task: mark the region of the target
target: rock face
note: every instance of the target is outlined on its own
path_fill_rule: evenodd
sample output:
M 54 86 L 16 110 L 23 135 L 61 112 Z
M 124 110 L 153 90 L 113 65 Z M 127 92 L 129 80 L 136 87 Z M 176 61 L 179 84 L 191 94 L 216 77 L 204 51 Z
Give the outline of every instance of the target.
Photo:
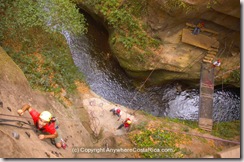
M 52 145 L 49 139 L 41 140 L 39 139 L 37 134 L 32 126 L 24 124 L 23 126 L 30 129 L 24 129 L 17 127 L 9 126 L 3 124 L 9 124 L 18 126 L 18 122 L 0 122 L 0 137 L 1 135 L 0 144 L 1 144 L 0 153 L 0 158 L 64 158 L 62 157 L 71 158 L 75 156 L 72 152 L 72 147 L 77 146 L 90 146 L 91 141 L 88 133 L 81 123 L 77 114 L 71 109 L 67 109 L 54 98 L 51 95 L 38 92 L 32 90 L 24 74 L 0 46 L 0 100 L 2 104 L 0 108 L 0 114 L 9 115 L 11 116 L 0 116 L 1 120 L 18 120 L 31 123 L 33 122 L 28 112 L 23 115 L 24 119 L 17 116 L 17 110 L 27 103 L 31 104 L 33 108 L 40 112 L 44 110 L 48 110 L 58 118 L 63 139 L 67 139 L 68 148 L 66 150 L 62 149 L 58 149 Z M 14 132 L 18 134 L 20 138 L 14 138 L 13 133 Z
M 120 64 L 130 76 L 139 79 L 145 79 L 151 70 L 156 70 L 157 72 L 149 80 L 154 84 L 161 84 L 165 82 L 179 79 L 182 80 L 189 80 L 199 82 L 201 64 L 207 50 L 191 45 L 182 42 L 182 32 L 185 27 L 186 29 L 186 23 L 196 24 L 201 21 L 205 23 L 205 28 L 219 33 L 216 38 L 219 42 L 219 50 L 216 59 L 221 58 L 223 67 L 225 68 L 219 70 L 222 74 L 240 65 L 240 1 L 236 0 L 231 1 L 225 0 L 213 0 L 209 1 L 201 0 L 172 0 L 168 1 L 156 0 L 152 1 L 148 0 L 145 7 L 147 11 L 140 17 L 142 24 L 147 26 L 146 32 L 153 38 L 160 40 L 160 48 L 153 50 L 149 49 L 150 47 L 144 51 L 135 47 L 130 50 L 126 50 L 120 43 L 110 43 L 112 51 L 118 60 Z M 99 13 L 92 10 L 96 10 L 86 6 L 86 10 L 94 15 L 94 13 Z M 118 34 L 117 32 L 110 29 L 108 29 L 111 37 Z M 106 16 L 102 15 L 95 15 L 105 20 Z M 220 83 L 220 80 L 216 79 L 216 84 Z M 207 36 L 212 37 L 209 33 L 206 33 Z M 224 77 L 228 78 L 230 73 L 229 73 Z
M 132 145 L 128 138 L 123 137 L 126 133 L 125 129 L 117 130 L 117 128 L 125 118 L 130 117 L 135 124 L 138 121 L 131 115 L 132 111 L 124 107 L 120 107 L 124 114 L 118 122 L 117 120 L 117 116 L 114 116 L 108 111 L 118 105 L 109 102 L 99 96 L 90 94 L 79 85 L 79 93 L 71 97 L 73 104 L 66 107 L 54 97 L 50 93 L 46 93 L 32 90 L 24 74 L 2 48 L 0 46 L 0 130 L 0 157 L 3 158 L 126 158 L 134 158 L 135 156 L 133 152 L 129 152 L 124 154 L 98 153 L 92 153 L 82 152 L 81 149 L 91 148 L 118 147 L 132 147 Z M 23 116 L 19 117 L 16 111 L 25 104 L 31 104 L 31 106 L 39 112 L 46 110 L 51 112 L 58 120 L 60 133 L 65 141 L 67 145 L 66 149 L 59 149 L 54 146 L 49 139 L 40 140 L 37 136 L 41 133 L 37 133 L 31 117 L 28 112 L 25 112 Z M 18 121 L 26 122 L 21 127 Z

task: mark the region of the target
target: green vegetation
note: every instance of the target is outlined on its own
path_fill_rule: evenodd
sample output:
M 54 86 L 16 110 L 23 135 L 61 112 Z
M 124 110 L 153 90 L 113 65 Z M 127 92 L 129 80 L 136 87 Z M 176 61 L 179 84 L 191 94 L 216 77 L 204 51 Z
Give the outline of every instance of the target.
M 108 24 L 112 26 L 112 28 L 116 30 L 120 36 L 116 35 L 111 39 L 113 43 L 118 42 L 123 44 L 126 49 L 129 49 L 133 47 L 133 46 L 137 46 L 144 49 L 149 46 L 153 46 L 154 47 L 158 46 L 158 41 L 154 40 L 147 36 L 146 32 L 143 30 L 140 24 L 140 21 L 133 16 L 133 15 L 137 10 L 134 5 L 132 10 L 130 7 L 130 3 L 120 4 L 120 0 L 101 0 L 99 1 L 87 1 L 83 2 L 89 5 L 93 6 L 96 10 L 98 12 L 105 16 L 108 21 Z M 138 6 L 138 12 L 142 5 Z
M 221 138 L 223 138 L 230 139 L 240 135 L 241 127 L 239 119 L 238 121 L 226 122 L 219 122 L 214 124 L 212 134 Z
M 240 81 L 241 77 L 240 70 L 241 69 L 233 70 L 232 71 L 223 67 L 220 67 L 220 70 L 218 70 L 223 72 L 224 73 L 222 74 L 229 73 L 229 75 L 226 79 L 226 77 L 223 77 L 221 80 L 222 84 L 229 84 L 229 83 L 233 85 L 236 85 L 236 87 L 240 87 L 240 83 L 241 79 Z
M 228 78 L 227 82 L 237 83 L 240 84 L 241 79 L 240 81 L 241 77 L 240 70 L 233 70 L 235 71 L 231 72 L 230 76 L 232 77 Z
M 236 136 L 240 136 L 240 121 L 234 121 L 230 122 L 224 122 L 214 123 L 212 133 L 215 136 L 222 138 L 234 138 Z M 196 121 L 176 119 L 167 118 L 168 121 L 171 121 L 176 123 L 180 123 L 185 125 L 193 129 L 195 129 L 199 128 L 198 125 L 198 122 Z M 183 129 L 183 131 L 187 132 L 190 130 L 186 127 L 185 127 L 181 129 Z M 201 130 L 199 129 L 199 131 L 203 131 L 204 133 L 204 130 Z
M 78 8 L 72 3 L 68 0 L 40 0 L 36 1 L 30 0 L 0 0 L 0 8 L 1 20 L 0 27 L 2 33 L 7 30 L 11 30 L 11 34 L 15 34 L 14 31 L 20 31 L 18 30 L 26 31 L 33 27 L 40 27 L 44 30 L 51 33 L 56 32 L 68 31 L 74 34 L 83 34 L 86 30 L 86 25 L 84 17 L 81 13 L 80 15 Z
M 207 9 L 208 7 L 209 9 L 213 7 L 214 5 L 219 4 L 218 0 L 209 0 L 207 5 Z
M 157 121 L 155 122 L 146 122 L 144 121 L 137 125 L 133 127 L 129 135 L 130 139 L 135 146 L 140 149 L 151 148 L 156 150 L 159 149 L 171 149 L 166 152 L 156 152 L 158 151 L 151 152 L 149 151 L 145 152 L 141 152 L 140 155 L 144 158 L 170 158 L 195 157 L 194 152 L 190 147 L 187 147 L 189 143 L 196 141 L 196 140 L 204 144 L 208 144 L 213 146 L 213 148 L 217 148 L 212 141 L 208 141 L 207 139 L 200 137 L 184 134 L 184 132 L 192 134 L 191 128 L 203 133 L 207 133 L 206 131 L 199 129 L 197 121 L 192 121 L 177 119 L 163 118 L 161 123 Z M 214 123 L 213 129 L 211 133 L 213 135 L 221 138 L 233 140 L 237 137 L 240 137 L 240 121 L 234 121 L 232 122 L 224 122 Z M 178 131 L 183 133 L 179 133 L 172 131 L 166 131 L 171 129 L 172 125 L 176 125 L 173 123 L 180 123 L 178 126 Z
M 79 80 L 83 80 L 82 74 L 78 70 L 76 66 L 74 65 L 68 46 L 64 44 L 63 36 L 60 34 L 49 34 L 44 31 L 35 29 L 38 31 L 38 36 L 36 36 L 36 39 L 32 38 L 35 35 L 26 35 L 26 39 L 33 41 L 30 43 L 25 42 L 22 46 L 18 52 L 12 44 L 8 44 L 4 46 L 4 47 L 7 52 L 18 65 L 22 70 L 24 72 L 32 87 L 38 89 L 45 91 L 59 93 L 63 89 L 64 89 L 71 93 L 75 90 L 76 86 L 74 82 Z M 29 33 L 34 33 L 32 29 Z M 17 42 L 20 39 L 16 39 Z
M 185 125 L 193 129 L 198 128 L 198 122 L 196 121 L 189 120 L 185 120 L 174 118 L 166 118 L 168 122 L 169 121 L 177 123 L 180 123 Z
M 81 81 L 83 77 L 74 64 L 67 44 L 64 37 L 61 32 L 66 31 L 73 34 L 82 34 L 86 32 L 86 23 L 83 15 L 79 13 L 78 8 L 68 0 L 40 0 L 36 1 L 30 0 L 0 0 L 0 44 L 7 52 L 24 72 L 32 87 L 35 88 L 50 92 L 58 93 L 63 89 L 71 93 L 76 88 L 75 81 Z
M 177 145 L 178 141 L 179 143 L 180 138 L 179 136 L 172 132 L 164 131 L 159 128 L 157 129 L 151 129 L 151 130 L 143 128 L 139 133 L 131 135 L 131 140 L 132 140 L 135 145 L 136 143 L 137 148 L 142 149 L 151 148 L 155 150 L 156 151 L 151 152 L 149 151 L 145 152 L 141 152 L 141 155 L 145 158 L 179 158 L 183 156 L 184 155 L 180 153 L 180 149 Z M 161 150 L 166 150 L 164 151 Z
M 146 7 L 147 9 L 147 2 L 148 4 L 147 0 L 141 0 L 139 1 L 129 1 L 128 0 L 127 5 L 130 9 L 130 13 L 134 15 L 139 18 L 146 14 L 147 12 Z
M 192 10 L 193 10 L 193 6 L 192 6 L 181 0 L 167 0 L 164 6 L 161 6 L 167 9 L 165 10 L 171 11 L 178 10 L 180 9 L 187 14 Z

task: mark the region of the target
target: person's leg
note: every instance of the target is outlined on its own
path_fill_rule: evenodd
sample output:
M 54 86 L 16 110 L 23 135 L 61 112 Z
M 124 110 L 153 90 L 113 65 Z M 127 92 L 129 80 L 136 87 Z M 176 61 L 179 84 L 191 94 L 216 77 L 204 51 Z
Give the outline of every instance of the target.
M 57 133 L 58 133 L 58 137 L 54 139 L 55 141 L 56 146 L 57 148 L 61 148 L 62 146 L 62 144 L 61 137 L 62 139 L 61 132 L 59 129 L 56 129 Z
M 115 115 L 115 109 L 114 108 L 109 111 L 114 113 L 112 114 Z
M 197 35 L 200 33 L 200 28 L 197 28 L 196 36 Z
M 120 129 L 125 125 L 123 123 L 116 129 Z
M 128 131 L 129 133 L 130 128 L 131 127 L 127 127 L 125 128 L 127 133 Z
M 196 35 L 197 31 L 197 28 L 198 27 L 194 28 L 193 32 L 191 33 L 195 35 Z

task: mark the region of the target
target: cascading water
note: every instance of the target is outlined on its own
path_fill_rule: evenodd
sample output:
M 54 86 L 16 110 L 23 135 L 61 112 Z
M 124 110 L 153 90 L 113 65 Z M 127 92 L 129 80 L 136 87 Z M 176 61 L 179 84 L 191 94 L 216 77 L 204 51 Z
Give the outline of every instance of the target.
M 169 84 L 159 87 L 149 87 L 145 88 L 141 91 L 138 91 L 133 85 L 131 79 L 126 76 L 124 72 L 119 66 L 117 61 L 113 58 L 109 49 L 108 40 L 108 35 L 102 27 L 87 16 L 89 26 L 89 30 L 88 34 L 80 37 L 74 37 L 66 33 L 65 35 L 69 43 L 74 61 L 77 67 L 83 72 L 86 77 L 86 80 L 92 90 L 99 95 L 112 102 L 126 106 L 130 108 L 143 110 L 157 116 L 168 116 L 174 118 L 179 118 L 189 120 L 194 120 L 198 119 L 199 95 L 199 91 L 195 89 L 179 92 L 177 91 L 177 87 L 173 84 Z M 235 91 L 223 89 L 215 90 L 214 99 L 214 121 L 223 121 L 240 120 L 240 95 Z

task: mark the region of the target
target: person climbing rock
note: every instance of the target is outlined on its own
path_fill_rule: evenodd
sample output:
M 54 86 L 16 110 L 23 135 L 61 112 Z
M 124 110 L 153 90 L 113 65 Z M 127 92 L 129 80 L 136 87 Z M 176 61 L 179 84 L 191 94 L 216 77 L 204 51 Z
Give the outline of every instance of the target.
M 122 113 L 120 109 L 118 108 L 114 108 L 109 111 L 114 113 L 113 114 L 113 115 L 117 115 L 119 117 L 117 121 L 119 121 L 121 117 Z
M 132 122 L 130 118 L 128 118 L 116 129 L 121 129 L 123 126 L 127 131 L 128 132 L 130 128 Z
M 38 136 L 40 140 L 46 139 L 50 139 L 55 141 L 55 144 L 57 148 L 61 148 L 61 147 L 65 149 L 66 148 L 66 144 L 63 142 L 59 128 L 55 121 L 53 121 L 52 115 L 50 112 L 46 111 L 44 111 L 40 113 L 34 109 L 28 104 L 24 104 L 21 109 L 17 110 L 17 113 L 21 116 L 28 110 L 38 131 L 41 134 Z
M 193 31 L 192 34 L 197 35 L 199 34 L 201 30 L 204 26 L 204 22 L 200 22 L 200 24 L 199 22 Z

